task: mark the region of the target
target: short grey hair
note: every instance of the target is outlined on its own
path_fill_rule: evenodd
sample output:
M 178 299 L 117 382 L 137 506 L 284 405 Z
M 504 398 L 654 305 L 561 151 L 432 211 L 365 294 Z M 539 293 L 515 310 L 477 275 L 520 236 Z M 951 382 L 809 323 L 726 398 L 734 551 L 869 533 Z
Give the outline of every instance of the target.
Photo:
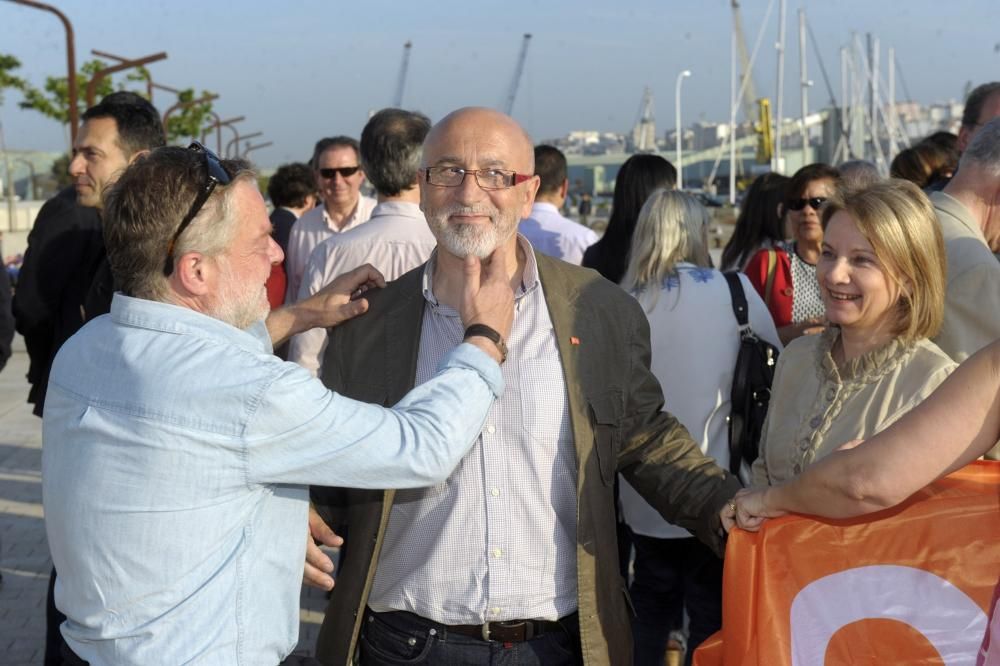
M 106 194 L 103 221 L 103 233 L 109 261 L 117 286 L 125 295 L 164 302 L 169 294 L 169 283 L 164 271 L 171 240 L 205 183 L 204 155 L 181 147 L 163 147 L 141 157 L 128 167 Z M 221 255 L 231 243 L 238 225 L 232 200 L 233 184 L 244 181 L 255 183 L 256 176 L 247 162 L 240 160 L 220 160 L 220 164 L 232 179 L 229 185 L 218 185 L 191 223 L 174 244 L 173 259 L 195 250 L 211 257 Z
M 855 191 L 867 188 L 883 180 L 876 165 L 869 161 L 860 159 L 842 162 L 837 168 L 841 177 L 838 186 L 843 192 Z
M 960 169 L 970 164 L 974 164 L 994 177 L 1000 177 L 1000 116 L 986 123 L 975 135 L 962 155 L 959 165 Z

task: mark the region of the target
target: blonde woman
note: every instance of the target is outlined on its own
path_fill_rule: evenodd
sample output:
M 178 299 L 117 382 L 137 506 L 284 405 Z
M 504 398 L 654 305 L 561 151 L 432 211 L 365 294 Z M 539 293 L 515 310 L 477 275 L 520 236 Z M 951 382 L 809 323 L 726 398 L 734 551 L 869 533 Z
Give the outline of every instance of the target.
M 929 340 L 940 328 L 943 317 L 946 261 L 941 233 L 930 201 L 912 182 L 892 179 L 829 201 L 823 211 L 824 236 L 816 273 L 830 326 L 823 334 L 793 340 L 779 359 L 758 460 L 753 465 L 753 485 L 777 484 L 801 473 L 806 467 L 848 441 L 869 437 L 891 424 L 929 395 L 957 366 Z
M 712 268 L 707 249 L 708 211 L 693 197 L 682 192 L 658 190 L 649 197 L 639 214 L 623 285 L 642 304 L 651 326 L 652 370 L 662 384 L 666 406 L 722 468 L 729 465 L 727 418 L 730 410 L 729 399 L 739 343 L 739 331 L 725 277 Z M 662 664 L 669 631 L 680 628 L 685 607 L 690 618 L 689 657 L 697 645 L 721 625 L 721 561 L 686 530 L 669 524 L 622 479 L 620 496 L 624 518 L 634 536 L 635 551 L 634 578 L 630 590 L 637 616 L 633 624 L 635 665 Z M 774 324 L 763 302 L 744 275 L 739 277 L 749 305 L 749 321 L 756 334 L 780 347 Z

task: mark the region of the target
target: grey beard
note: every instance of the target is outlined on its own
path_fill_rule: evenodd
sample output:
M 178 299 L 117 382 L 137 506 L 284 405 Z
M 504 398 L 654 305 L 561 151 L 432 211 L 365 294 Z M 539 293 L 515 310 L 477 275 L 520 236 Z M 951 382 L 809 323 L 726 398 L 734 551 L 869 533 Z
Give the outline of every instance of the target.
M 427 211 L 426 216 L 429 226 L 440 244 L 450 253 L 460 258 L 470 255 L 485 259 L 516 230 L 518 219 L 511 220 L 503 213 L 495 208 L 452 206 L 439 211 Z M 470 213 L 490 216 L 491 224 L 487 227 L 457 224 L 449 225 L 447 221 L 449 216 L 458 213 Z

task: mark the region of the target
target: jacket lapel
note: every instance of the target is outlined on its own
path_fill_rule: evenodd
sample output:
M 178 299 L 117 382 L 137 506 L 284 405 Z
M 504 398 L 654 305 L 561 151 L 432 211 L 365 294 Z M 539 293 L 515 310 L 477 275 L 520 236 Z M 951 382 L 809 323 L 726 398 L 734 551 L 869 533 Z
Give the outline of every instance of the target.
M 581 446 L 593 439 L 587 409 L 587 387 L 583 387 L 583 378 L 580 371 L 580 354 L 585 353 L 587 337 L 583 321 L 577 308 L 578 286 L 574 281 L 570 281 L 565 272 L 556 260 L 536 252 L 537 265 L 555 335 L 564 375 L 569 405 L 571 423 L 577 456 L 577 465 L 589 455 L 590 445 Z
M 387 405 L 395 405 L 414 387 L 420 338 L 425 301 L 422 294 L 422 280 L 424 265 L 398 278 L 394 292 L 400 297 L 392 303 L 385 318 L 385 329 L 383 333 L 384 358 L 386 359 L 385 378 Z

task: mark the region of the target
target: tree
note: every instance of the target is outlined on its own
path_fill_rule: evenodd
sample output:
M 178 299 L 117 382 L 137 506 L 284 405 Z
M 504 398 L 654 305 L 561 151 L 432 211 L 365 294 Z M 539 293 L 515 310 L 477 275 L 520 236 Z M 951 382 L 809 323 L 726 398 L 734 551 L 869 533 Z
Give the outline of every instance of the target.
M 9 77 L 11 81 L 6 87 L 19 88 L 23 93 L 24 99 L 20 104 L 21 108 L 35 110 L 52 119 L 64 124 L 70 122 L 68 86 L 66 77 L 47 77 L 43 89 L 39 89 L 16 77 Z M 178 108 L 168 119 L 165 130 L 168 143 L 177 142 L 186 137 L 199 137 L 201 129 L 212 110 L 211 101 Z M 123 81 L 115 85 L 111 76 L 102 77 L 97 86 L 95 99 L 99 101 L 116 89 L 125 90 L 128 83 L 149 83 L 150 73 L 146 67 L 141 66 L 125 72 Z M 109 66 L 101 59 L 93 59 L 83 64 L 77 76 L 78 89 L 84 91 L 95 74 Z M 5 63 L 11 62 L 8 68 L 18 67 L 20 63 L 12 56 L 0 56 L 0 93 L 5 86 Z M 204 91 L 198 97 L 192 87 L 177 93 L 177 102 L 184 103 L 207 96 L 210 92 Z M 79 115 L 86 111 L 86 99 L 81 95 L 77 101 Z M 135 92 L 147 98 L 148 93 L 144 90 Z
M 70 154 L 63 154 L 54 161 L 51 168 L 50 173 L 56 184 L 56 189 L 58 190 L 73 184 L 74 180 L 69 174 L 69 166 L 71 159 Z
M 199 139 L 203 127 L 212 110 L 212 101 L 207 101 L 182 107 L 171 114 L 167 121 L 165 129 L 168 143 L 173 143 L 185 138 Z M 177 96 L 177 103 L 187 103 L 193 100 L 203 98 L 209 95 L 209 91 L 202 91 L 201 95 L 196 95 L 192 87 L 179 92 Z
M 69 123 L 69 91 L 67 77 L 47 77 L 43 90 L 27 84 L 23 90 L 24 100 L 18 105 L 22 108 L 35 110 L 63 124 Z M 83 64 L 77 76 L 78 90 L 84 91 L 95 73 L 106 68 L 108 64 L 98 59 L 94 59 Z M 96 89 L 96 98 L 99 99 L 114 91 L 111 77 L 104 77 L 99 82 Z M 86 99 L 81 94 L 77 100 L 78 112 L 81 116 L 86 109 Z
M 14 75 L 13 71 L 19 68 L 21 65 L 20 61 L 14 56 L 5 54 L 0 54 L 0 106 L 3 102 L 3 93 L 4 89 L 14 89 L 23 91 L 28 86 L 25 80 Z

